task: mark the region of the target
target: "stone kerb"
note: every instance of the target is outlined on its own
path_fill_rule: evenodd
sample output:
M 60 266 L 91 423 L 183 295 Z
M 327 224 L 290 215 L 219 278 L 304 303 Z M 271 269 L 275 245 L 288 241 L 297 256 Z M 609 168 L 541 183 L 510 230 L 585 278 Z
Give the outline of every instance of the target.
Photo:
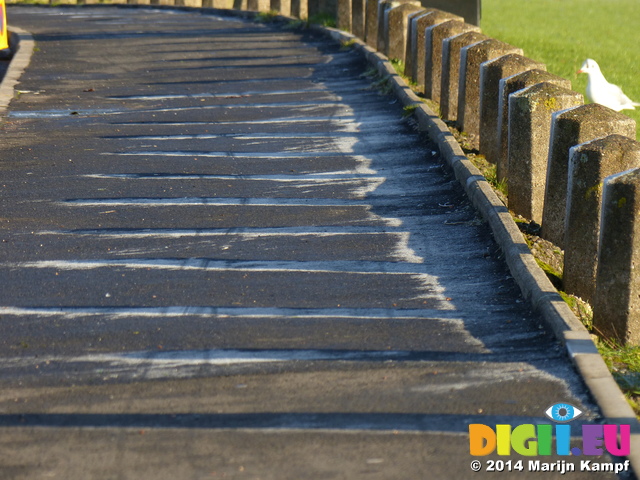
M 571 148 L 569 159 L 565 229 L 565 247 L 563 285 L 566 292 L 577 296 L 592 304 L 594 298 L 597 267 L 597 257 L 603 182 L 606 177 L 635 168 L 640 168 L 640 143 L 620 135 L 609 135 Z
M 391 8 L 385 12 L 385 17 L 384 40 L 386 48 L 385 54 L 391 59 L 396 59 L 405 60 L 409 19 L 411 14 L 415 14 L 424 10 L 418 1 L 410 1 Z
M 603 190 L 602 217 L 600 228 L 601 234 L 599 248 L 595 298 L 593 306 L 593 325 L 599 332 L 607 337 L 616 339 L 624 343 L 640 345 L 640 269 L 636 266 L 640 265 L 640 182 L 640 169 L 634 169 L 605 179 Z
M 430 68 L 430 63 L 427 67 L 426 57 L 425 34 L 427 28 L 444 22 L 450 20 L 456 20 L 463 21 L 462 17 L 457 16 L 450 13 L 435 9 L 430 9 L 425 15 L 421 15 L 412 19 L 410 43 L 411 47 L 411 57 L 410 62 L 411 66 L 411 70 L 407 70 L 406 73 L 411 73 L 411 79 L 418 84 L 417 88 L 419 92 L 424 92 L 424 85 L 425 71 Z
M 516 214 L 541 224 L 542 220 L 552 115 L 556 111 L 578 106 L 583 104 L 583 96 L 576 92 L 544 81 L 509 95 L 508 132 L 508 174 L 507 181 L 509 209 Z
M 500 80 L 499 85 L 499 95 L 497 139 L 497 150 L 495 159 L 497 175 L 498 180 L 508 179 L 509 174 L 508 169 L 508 132 L 509 96 L 513 93 L 538 83 L 551 83 L 567 89 L 571 89 L 571 82 L 561 77 L 549 73 L 545 70 L 533 69 Z
M 636 130 L 635 121 L 623 114 L 614 111 L 601 105 L 592 103 L 553 114 L 544 205 L 542 223 L 541 236 L 559 247 L 564 249 L 565 222 L 567 195 L 569 152 L 571 147 L 599 138 L 614 134 L 635 138 Z
M 499 116 L 500 80 L 532 69 L 547 70 L 545 65 L 518 54 L 508 54 L 496 59 L 483 63 L 480 69 L 480 137 L 479 145 L 480 151 L 487 160 L 492 163 L 497 163 L 499 148 L 498 120 Z
M 459 20 L 450 20 L 428 27 L 425 31 L 425 65 L 431 68 L 425 68 L 424 77 L 424 93 L 426 97 L 431 99 L 436 102 L 440 103 L 443 66 L 443 48 L 445 39 L 466 32 L 480 32 L 480 28 L 474 25 L 469 24 Z M 417 83 L 421 83 L 420 82 L 414 78 Z
M 490 39 L 485 35 L 474 31 L 470 31 L 445 39 L 443 46 L 441 87 L 440 112 L 444 120 L 453 121 L 457 120 L 459 91 L 459 81 L 461 57 L 461 52 L 464 47 L 478 43 Z
M 507 54 L 523 54 L 523 50 L 491 38 L 480 43 L 464 47 L 461 51 L 459 79 L 458 106 L 457 123 L 460 129 L 467 134 L 467 139 L 473 148 L 479 148 L 480 124 L 480 64 Z

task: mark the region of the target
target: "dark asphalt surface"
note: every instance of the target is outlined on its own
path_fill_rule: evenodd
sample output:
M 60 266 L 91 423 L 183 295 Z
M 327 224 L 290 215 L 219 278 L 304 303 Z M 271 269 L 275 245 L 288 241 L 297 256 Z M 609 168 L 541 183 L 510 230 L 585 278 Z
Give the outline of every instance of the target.
M 544 412 L 553 403 L 570 402 L 586 412 L 575 424 L 598 422 L 598 413 L 565 354 L 520 296 L 489 233 L 430 144 L 421 138 L 394 99 L 371 87 L 362 58 L 317 34 L 199 13 L 144 9 L 11 7 L 8 21 L 35 34 L 36 50 L 0 130 L 0 479 L 127 479 L 356 479 L 552 478 L 560 474 L 519 472 L 472 473 L 467 432 L 468 423 L 546 423 Z M 606 473 L 574 472 L 570 479 L 611 478 Z

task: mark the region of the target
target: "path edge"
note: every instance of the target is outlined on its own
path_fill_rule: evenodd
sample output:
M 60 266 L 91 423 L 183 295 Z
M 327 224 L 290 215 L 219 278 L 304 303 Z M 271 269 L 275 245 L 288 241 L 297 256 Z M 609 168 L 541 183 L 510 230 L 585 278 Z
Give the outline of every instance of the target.
M 35 43 L 32 34 L 27 31 L 17 27 L 10 26 L 10 47 L 13 54 L 6 72 L 0 83 L 0 117 L 4 117 L 11 101 L 15 98 L 15 88 L 25 70 L 29 64 L 35 48 Z
M 404 106 L 411 108 L 420 128 L 437 146 L 443 158 L 452 170 L 474 206 L 489 225 L 496 241 L 502 250 L 509 269 L 525 298 L 541 316 L 547 327 L 565 346 L 568 355 L 604 416 L 603 423 L 631 425 L 631 452 L 627 457 L 634 472 L 640 472 L 640 423 L 601 356 L 588 331 L 573 313 L 536 261 L 518 227 L 509 212 L 480 171 L 472 164 L 443 120 L 424 103 L 396 71 L 387 57 L 368 46 L 354 35 L 330 27 L 312 26 L 314 30 L 322 32 L 343 45 L 349 45 L 363 55 L 367 61 L 392 88 L 394 94 Z

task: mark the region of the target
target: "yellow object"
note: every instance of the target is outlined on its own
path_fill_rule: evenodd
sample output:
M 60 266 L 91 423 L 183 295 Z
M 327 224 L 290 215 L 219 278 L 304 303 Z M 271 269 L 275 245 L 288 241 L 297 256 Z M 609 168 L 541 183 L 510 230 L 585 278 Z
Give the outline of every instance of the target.
M 9 48 L 8 39 L 7 25 L 6 10 L 5 0 L 0 0 L 0 7 L 2 11 L 1 14 L 0 37 L 0 50 L 7 49 Z

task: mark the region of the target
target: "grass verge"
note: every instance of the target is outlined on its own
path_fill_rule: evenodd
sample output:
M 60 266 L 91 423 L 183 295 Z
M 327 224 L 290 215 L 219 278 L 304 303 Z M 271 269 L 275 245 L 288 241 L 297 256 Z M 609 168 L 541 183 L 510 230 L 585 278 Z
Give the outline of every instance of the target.
M 632 100 L 640 102 L 640 83 L 637 79 L 639 58 L 635 46 L 640 44 L 640 9 L 637 0 L 531 0 L 515 2 L 511 0 L 482 0 L 482 32 L 489 36 L 523 49 L 525 56 L 546 64 L 549 72 L 570 80 L 575 91 L 585 95 L 587 76 L 575 74 L 586 58 L 592 58 L 598 62 L 607 80 L 622 87 L 624 91 Z M 640 109 L 623 111 L 640 125 Z M 640 127 L 636 134 L 640 140 Z

